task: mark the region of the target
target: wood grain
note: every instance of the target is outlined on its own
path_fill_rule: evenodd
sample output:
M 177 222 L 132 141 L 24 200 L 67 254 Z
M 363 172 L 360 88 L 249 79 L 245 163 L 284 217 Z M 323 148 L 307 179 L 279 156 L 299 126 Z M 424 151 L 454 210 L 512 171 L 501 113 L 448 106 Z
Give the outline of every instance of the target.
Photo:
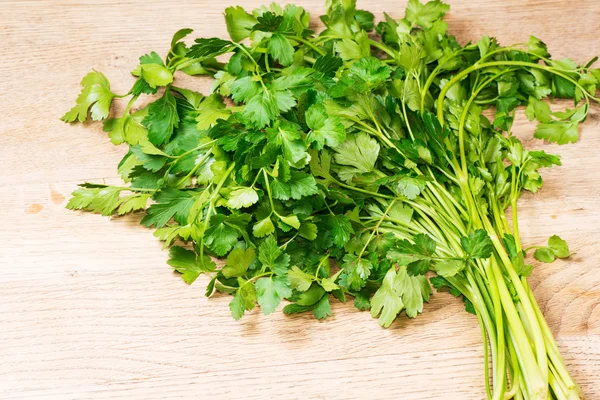
M 263 399 L 480 399 L 484 397 L 481 340 L 476 319 L 463 311 L 461 303 L 445 294 L 436 294 L 418 319 L 401 318 L 385 331 L 366 313 L 357 312 L 350 304 L 334 304 L 334 318 L 320 323 L 308 316 L 286 317 L 279 312 L 266 318 L 255 311 L 238 323 L 228 316 L 228 297 L 203 298 L 203 281 L 188 288 L 165 264 L 166 255 L 150 231 L 139 226 L 139 215 L 113 219 L 67 211 L 63 206 L 77 183 L 86 180 L 117 180 L 116 166 L 125 149 L 111 146 L 98 124 L 66 126 L 57 119 L 71 106 L 79 90 L 79 79 L 93 67 L 107 74 L 116 92 L 125 92 L 133 82 L 129 73 L 142 53 L 154 50 L 164 54 L 173 32 L 182 27 L 194 28 L 198 36 L 227 35 L 221 13 L 227 2 L 191 1 L 0 1 L 0 40 L 4 60 L 0 64 L 0 269 L 0 399 L 162 399 L 166 398 Z M 540 244 L 551 234 L 560 233 L 577 253 L 570 259 L 536 267 L 531 278 L 537 298 L 557 339 L 570 370 L 590 400 L 600 398 L 600 235 L 600 185 L 597 180 L 600 163 L 600 110 L 595 106 L 581 133 L 580 143 L 559 148 L 531 140 L 532 125 L 520 118 L 514 130 L 531 145 L 562 154 L 564 166 L 545 171 L 546 187 L 536 196 L 526 196 L 520 201 L 522 238 L 527 245 Z M 600 5 L 594 0 L 579 1 L 505 0 L 456 0 L 447 19 L 451 30 L 463 43 L 485 34 L 498 37 L 501 43 L 524 42 L 531 33 L 543 39 L 555 57 L 571 56 L 580 63 L 599 53 Z M 394 17 L 402 16 L 405 0 L 359 1 L 359 5 L 381 17 L 384 10 Z M 312 12 L 315 27 L 324 4 L 321 0 L 297 1 Z M 206 81 L 188 79 L 186 85 L 206 89 Z M 259 0 L 243 1 L 248 9 L 260 4 Z

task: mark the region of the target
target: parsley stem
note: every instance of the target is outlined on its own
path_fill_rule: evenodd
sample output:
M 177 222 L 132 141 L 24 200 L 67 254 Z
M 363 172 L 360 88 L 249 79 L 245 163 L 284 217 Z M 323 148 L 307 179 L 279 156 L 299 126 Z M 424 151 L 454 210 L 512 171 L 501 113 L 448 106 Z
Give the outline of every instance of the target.
M 367 41 L 370 45 L 379 49 L 386 53 L 391 57 L 395 59 L 397 58 L 397 54 L 389 48 L 382 43 L 371 39 L 367 39 L 369 40 Z
M 327 254 L 320 260 L 314 275 L 315 279 L 318 279 L 318 275 L 321 268 L 325 261 L 328 261 L 330 257 L 329 254 Z M 361 256 L 357 257 L 360 258 L 360 257 Z
M 171 158 L 175 158 L 175 162 L 177 162 L 184 157 L 206 147 L 212 146 L 216 141 L 217 140 L 212 140 L 210 141 L 202 144 L 177 156 L 170 156 Z
M 288 35 L 289 38 L 304 44 L 316 52 L 321 56 L 324 56 L 326 53 L 322 50 L 317 47 L 310 42 L 298 36 L 292 35 Z
M 451 57 L 447 59 L 443 62 L 437 65 L 428 77 L 421 91 L 421 102 L 420 109 L 422 115 L 424 112 L 425 100 L 427 92 L 433 81 L 437 75 L 441 70 L 446 65 L 464 52 L 467 48 L 463 48 L 458 51 Z M 524 43 L 520 43 L 512 46 L 504 47 L 495 50 L 485 54 L 481 59 L 476 62 L 477 63 L 487 59 L 491 56 L 499 53 L 504 52 L 516 50 L 515 47 L 520 46 L 527 45 Z M 526 51 L 522 50 L 517 50 L 520 51 L 532 55 L 534 55 L 538 58 L 548 61 L 550 61 L 533 53 Z
M 512 190 L 511 197 L 511 212 L 512 216 L 513 232 L 517 249 L 517 253 L 518 252 L 522 251 L 519 231 L 518 223 L 517 210 L 517 203 L 518 193 L 516 193 L 516 175 L 514 171 L 515 167 L 513 164 L 513 171 L 511 175 L 511 186 Z
M 524 249 L 524 250 L 526 253 L 533 249 L 543 248 L 546 246 L 530 246 Z
M 358 256 L 359 260 L 363 254 L 366 250 L 369 244 L 378 230 L 381 224 L 395 203 L 396 199 L 395 199 L 390 202 L 390 203 L 375 226 L 372 230 L 370 235 L 359 254 Z
M 376 197 L 384 198 L 386 199 L 390 199 L 392 200 L 397 198 L 395 197 L 376 192 L 374 192 L 364 189 L 349 185 L 334 179 L 333 181 L 338 185 L 351 190 L 371 196 Z
M 267 193 L 268 195 L 271 208 L 271 212 L 273 213 L 275 212 L 275 208 L 273 199 L 272 197 L 270 185 L 267 173 L 265 169 L 264 168 L 262 169 L 265 182 L 265 186 L 267 190 Z
M 468 174 L 467 167 L 467 161 L 465 151 L 465 143 L 464 136 L 465 126 L 468 114 L 470 109 L 473 102 L 480 92 L 497 78 L 505 73 L 513 72 L 515 69 L 508 69 L 508 70 L 497 73 L 492 76 L 479 86 L 473 92 L 464 107 L 460 117 L 458 133 L 459 153 L 460 151 L 461 163 L 462 169 L 464 174 Z
M 190 172 L 180 179 L 175 186 L 176 187 L 178 188 L 186 182 L 189 178 L 195 174 L 200 167 L 203 166 L 204 162 L 208 159 L 211 154 L 212 153 L 208 152 L 198 161 L 196 161 L 196 165 L 192 168 Z
M 235 166 L 235 163 L 232 163 L 230 167 L 225 171 L 211 195 L 208 208 L 204 222 L 204 229 L 208 228 L 214 207 L 214 200 L 219 193 L 220 190 L 225 183 L 229 177 Z M 202 235 L 200 246 L 200 259 L 203 259 L 204 253 L 204 235 Z
M 472 72 L 488 67 L 503 66 L 509 67 L 514 66 L 526 67 L 543 70 L 552 73 L 565 79 L 572 83 L 577 87 L 581 89 L 585 96 L 589 96 L 586 90 L 581 87 L 575 80 L 551 67 L 545 65 L 521 61 L 494 61 L 481 64 L 475 64 L 470 67 L 463 70 L 457 74 L 448 82 L 444 86 L 441 90 L 437 100 L 437 114 L 438 120 L 443 127 L 444 125 L 443 110 L 443 102 L 447 93 L 453 85 L 461 80 Z
M 139 95 L 134 95 L 129 101 L 126 106 L 125 111 L 124 109 L 123 115 L 127 115 L 129 111 L 133 105 L 137 100 L 139 97 Z
M 477 308 L 482 306 L 473 304 L 476 309 L 476 316 L 478 320 L 483 343 L 484 359 L 484 379 L 487 398 L 490 399 L 492 398 L 490 387 L 489 372 L 489 351 L 490 343 L 488 333 L 490 328 L 485 325 L 484 322 L 481 311 L 477 311 Z M 495 346 L 491 346 L 493 351 L 495 351 Z M 496 358 L 493 355 L 492 358 Z M 496 388 L 496 385 L 493 386 Z
M 159 190 L 158 189 L 140 188 L 128 187 L 108 186 L 106 187 L 109 187 L 122 190 L 136 192 L 141 192 L 154 193 Z
M 244 45 L 237 43 L 233 43 L 235 47 L 239 48 L 253 63 L 258 70 L 260 70 L 260 66 L 251 54 L 245 47 Z

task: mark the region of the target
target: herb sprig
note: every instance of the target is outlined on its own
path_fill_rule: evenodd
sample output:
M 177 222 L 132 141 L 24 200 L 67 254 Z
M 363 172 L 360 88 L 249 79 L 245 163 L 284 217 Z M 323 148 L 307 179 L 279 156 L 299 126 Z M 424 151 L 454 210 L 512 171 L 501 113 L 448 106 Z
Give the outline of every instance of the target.
M 332 315 L 330 301 L 353 298 L 356 308 L 370 311 L 383 327 L 389 327 L 403 310 L 411 319 L 421 313 L 434 287 L 462 298 L 468 311 L 478 316 L 485 346 L 485 379 L 488 399 L 569 399 L 582 397 L 568 372 L 527 280 L 533 266 L 525 263 L 527 251 L 545 263 L 571 255 L 566 242 L 553 235 L 546 246 L 522 250 L 516 204 L 523 191 L 537 192 L 543 185 L 540 169 L 561 164 L 559 156 L 525 148 L 510 130 L 518 107 L 524 105 L 527 118 L 538 122 L 533 137 L 560 144 L 576 142 L 579 124 L 584 121 L 600 84 L 600 70 L 565 59 L 553 60 L 543 42 L 533 36 L 525 43 L 504 47 L 490 36 L 462 46 L 448 32 L 443 18 L 450 6 L 436 0 L 424 4 L 410 0 L 404 18 L 395 20 L 387 15 L 377 25 L 371 12 L 356 9 L 355 1 L 328 1 L 321 34 L 309 29 L 309 13 L 299 6 L 273 4 L 248 12 L 239 6 L 225 9 L 225 20 L 231 39 L 199 38 L 190 46 L 183 41 L 192 31 L 184 28 L 175 34 L 166 58 L 153 52 L 140 57 L 134 85 L 126 95 L 114 94 L 104 74 L 94 70 L 84 78 L 76 106 L 62 117 L 65 122 L 101 120 L 112 143 L 129 145 L 129 151 L 119 164 L 118 171 L 128 187 L 83 183 L 66 207 L 111 215 L 145 211 L 141 224 L 152 228 L 171 254 L 168 263 L 190 284 L 202 273 L 209 277 L 207 296 L 217 291 L 231 294 L 230 311 L 236 320 L 258 305 L 265 315 L 275 311 L 285 298 L 284 313 L 312 312 L 319 320 Z M 177 74 L 208 75 L 214 79 L 209 96 L 176 85 Z M 574 109 L 552 112 L 545 98 L 570 98 Z M 130 97 L 122 117 L 108 118 L 113 99 Z M 146 94 L 159 97 L 134 113 L 131 108 Z M 487 366 L 490 356 L 493 365 L 491 383 Z M 488 109 L 494 110 L 491 120 L 482 113 Z M 216 59 L 227 54 L 226 64 Z

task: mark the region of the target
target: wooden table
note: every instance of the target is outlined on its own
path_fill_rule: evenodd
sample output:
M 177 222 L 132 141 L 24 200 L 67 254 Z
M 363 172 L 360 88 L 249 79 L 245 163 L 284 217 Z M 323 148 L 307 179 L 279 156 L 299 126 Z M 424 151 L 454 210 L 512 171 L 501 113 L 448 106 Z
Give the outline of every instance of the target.
M 0 139 L 0 399 L 161 399 L 165 398 L 230 399 L 483 399 L 482 345 L 476 318 L 464 312 L 461 302 L 446 294 L 435 294 L 418 319 L 399 318 L 388 330 L 381 329 L 368 313 L 356 311 L 351 304 L 334 304 L 334 317 L 320 323 L 310 316 L 285 317 L 281 312 L 265 317 L 254 311 L 236 323 L 229 315 L 227 296 L 203 297 L 204 281 L 190 287 L 173 274 L 152 231 L 139 226 L 140 215 L 112 219 L 65 210 L 64 204 L 78 182 L 117 180 L 116 164 L 127 149 L 110 145 L 99 124 L 67 126 L 58 119 L 75 101 L 81 77 L 94 68 L 106 73 L 116 92 L 125 92 L 134 81 L 128 73 L 136 66 L 138 56 L 152 50 L 165 53 L 172 35 L 180 27 L 194 27 L 198 36 L 226 36 L 222 10 L 230 2 L 129 0 L 89 1 L 0 1 Z M 531 139 L 532 125 L 519 118 L 515 130 L 528 144 L 562 154 L 564 166 L 545 171 L 546 187 L 535 197 L 526 195 L 520 202 L 522 234 L 525 245 L 541 244 L 555 232 L 566 238 L 576 254 L 568 260 L 536 266 L 531 279 L 538 300 L 557 339 L 569 368 L 589 399 L 600 399 L 600 180 L 600 108 L 595 106 L 581 131 L 580 143 L 562 147 L 547 145 Z M 451 30 L 463 43 L 486 34 L 506 43 L 525 42 L 531 33 L 545 40 L 554 57 L 570 56 L 581 63 L 600 53 L 600 7 L 595 0 L 565 2 L 561 0 L 456 0 L 447 19 Z M 359 1 L 360 7 L 372 10 L 379 19 L 385 9 L 394 17 L 402 17 L 405 1 Z M 297 1 L 312 12 L 314 24 L 323 9 L 323 0 Z M 186 84 L 206 91 L 207 82 L 189 78 Z M 262 2 L 243 1 L 248 9 Z

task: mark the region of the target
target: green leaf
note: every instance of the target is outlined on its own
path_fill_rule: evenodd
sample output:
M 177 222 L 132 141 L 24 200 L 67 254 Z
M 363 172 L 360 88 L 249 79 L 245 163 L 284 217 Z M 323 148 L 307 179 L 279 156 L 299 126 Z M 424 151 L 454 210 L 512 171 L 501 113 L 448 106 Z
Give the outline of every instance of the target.
M 444 277 L 451 277 L 462 271 L 465 267 L 465 262 L 458 260 L 446 260 L 444 261 L 440 261 L 435 264 L 434 268 L 437 274 Z
M 187 223 L 187 219 L 190 209 L 194 203 L 195 199 L 189 191 L 183 191 L 170 188 L 166 188 L 158 192 L 154 199 L 157 204 L 152 204 L 147 210 L 146 216 L 139 222 L 146 227 L 150 227 L 154 226 L 158 228 L 166 225 L 173 218 L 179 223 L 183 225 Z
M 552 251 L 557 258 L 568 258 L 571 254 L 567 242 L 562 239 L 556 235 L 554 235 L 549 238 L 548 242 L 548 246 Z
M 305 306 L 299 305 L 295 303 L 293 303 L 286 305 L 283 309 L 283 313 L 286 315 L 290 315 L 304 312 L 313 310 L 314 306 L 313 305 L 309 306 Z
M 537 260 L 547 263 L 552 263 L 555 259 L 555 255 L 553 251 L 550 248 L 546 247 L 535 249 L 534 256 Z
M 292 288 L 297 290 L 303 292 L 309 289 L 313 282 L 314 278 L 313 276 L 304 272 L 299 268 L 297 266 L 293 266 L 288 272 L 288 277 Z
M 253 26 L 256 25 L 257 21 L 255 17 L 247 13 L 240 5 L 235 7 L 229 7 L 225 9 L 225 19 L 228 33 L 233 41 L 239 42 L 249 36 Z
M 72 210 L 84 210 L 99 213 L 105 216 L 112 215 L 122 202 L 119 198 L 121 190 L 120 188 L 101 186 L 103 187 L 82 187 L 73 192 L 72 197 L 65 207 Z
M 324 218 L 325 226 L 327 226 L 331 231 L 332 238 L 333 242 L 336 246 L 341 247 L 349 240 L 351 235 L 354 231 L 348 217 L 344 215 L 329 215 Z
M 466 258 L 489 258 L 493 251 L 493 245 L 490 238 L 485 230 L 481 229 L 469 233 L 468 237 L 460 237 L 461 245 L 466 254 Z
M 304 306 L 308 306 L 315 305 L 326 293 L 324 289 L 316 283 L 313 283 L 309 289 L 301 293 L 298 297 L 297 304 Z
M 163 96 L 156 101 L 150 104 L 148 111 L 148 115 L 144 118 L 143 123 L 148 130 L 148 137 L 151 143 L 157 146 L 159 146 L 168 141 L 171 137 L 175 128 L 179 127 L 179 118 L 177 110 L 175 98 L 169 90 L 166 90 Z
M 267 129 L 267 138 L 269 142 L 269 146 L 280 148 L 283 157 L 291 163 L 295 164 L 308 161 L 308 155 L 306 146 L 302 140 L 302 132 L 298 126 L 287 121 L 282 121 L 272 128 Z
M 530 36 L 528 42 L 528 52 L 532 53 L 540 57 L 546 57 L 544 58 L 550 57 L 550 54 L 548 53 L 546 44 L 539 39 L 533 36 Z
M 120 118 L 105 119 L 103 123 L 103 131 L 108 133 L 108 135 L 112 143 L 116 145 L 126 142 L 131 145 L 135 145 L 145 140 L 147 141 L 148 133 L 147 129 L 143 126 L 142 122 L 148 112 L 147 107 L 132 114 L 128 114 Z
M 355 295 L 354 299 L 353 304 L 358 310 L 365 311 L 370 309 L 371 307 L 370 300 L 369 302 L 369 297 L 362 292 L 360 292 Z
M 279 115 L 278 102 L 274 94 L 273 94 L 268 91 L 262 91 L 252 97 L 241 112 L 244 118 L 248 119 L 256 128 L 263 128 L 266 126 Z
M 341 274 L 344 271 L 340 270 L 336 273 L 336 274 L 328 278 L 325 278 L 320 281 L 320 286 L 327 292 L 335 291 L 340 289 L 339 284 L 338 286 L 335 282 Z
M 238 187 L 231 191 L 228 198 L 227 202 L 227 206 L 234 209 L 237 209 L 249 207 L 259 201 L 258 193 L 251 187 Z
M 300 227 L 300 222 L 297 216 L 293 215 L 283 216 L 279 215 L 279 219 L 284 223 L 294 228 L 295 229 L 299 229 Z
M 346 61 L 356 61 L 371 55 L 369 40 L 365 31 L 360 32 L 352 39 L 345 38 L 335 43 L 334 48 L 341 58 Z
M 310 241 L 314 241 L 317 237 L 318 233 L 318 229 L 316 224 L 308 222 L 306 222 L 301 225 L 300 229 L 298 229 L 298 234 L 306 239 Z
M 325 178 L 325 180 L 331 180 L 332 178 L 330 173 L 331 163 L 331 156 L 327 150 L 321 151 L 320 153 L 312 150 L 310 154 L 310 170 L 313 175 L 318 177 Z
M 239 293 L 236 293 L 233 298 L 229 304 L 229 306 L 232 316 L 235 320 L 237 320 L 241 319 L 244 314 L 246 309 L 245 307 L 245 303 L 242 297 Z
M 408 224 L 411 222 L 413 213 L 413 208 L 404 204 L 400 202 L 395 202 L 393 206 L 389 210 L 387 215 L 391 218 L 406 224 Z
M 288 271 L 287 271 L 290 261 L 290 256 L 284 253 L 282 249 L 278 246 L 277 241 L 273 236 L 268 236 L 259 246 L 259 256 L 258 258 L 264 268 L 267 268 L 279 275 L 286 275 Z
M 275 232 L 275 228 L 271 220 L 270 216 L 259 221 L 255 224 L 253 226 L 253 232 L 254 236 L 259 237 L 263 237 L 269 235 L 270 235 Z
M 566 258 L 571 255 L 570 251 L 566 242 L 557 235 L 554 235 L 549 238 L 547 247 L 541 247 L 537 249 L 534 253 L 534 257 L 538 260 L 547 263 L 551 263 L 557 258 Z
M 433 262 L 429 259 L 422 259 L 409 263 L 407 266 L 407 271 L 410 276 L 425 275 L 433 266 Z
M 195 40 L 195 44 L 190 47 L 190 50 L 187 55 L 190 58 L 196 58 L 203 59 L 212 58 L 230 51 L 234 48 L 233 43 L 229 41 L 218 38 L 199 38 Z
M 198 260 L 195 252 L 176 246 L 170 247 L 168 263 L 171 266 L 178 272 L 182 274 L 182 279 L 189 284 L 193 283 L 201 272 L 214 270 L 215 264 L 206 255 L 204 260 L 200 261 Z
M 504 243 L 508 253 L 511 258 L 515 257 L 517 254 L 517 250 L 516 241 L 513 235 L 508 233 L 503 235 L 503 241 Z
M 323 297 L 316 304 L 313 310 L 314 316 L 319 320 L 327 318 L 327 317 L 332 315 L 332 312 L 329 301 L 329 296 L 327 295 L 323 295 Z
M 378 323 L 385 328 L 389 327 L 400 311 L 404 308 L 404 304 L 401 298 L 395 290 L 396 282 L 396 272 L 394 268 L 391 268 L 386 274 L 379 289 L 375 293 L 371 301 L 371 317 L 379 317 Z
M 100 72 L 94 71 L 87 74 L 81 81 L 82 90 L 76 101 L 76 105 L 61 118 L 64 122 L 72 122 L 76 121 L 83 122 L 87 120 L 88 116 L 88 110 L 91 114 L 92 120 L 96 121 L 104 119 L 108 117 L 111 104 L 115 94 L 110 91 L 110 84 L 106 77 Z
M 281 24 L 283 20 L 283 16 L 274 13 L 270 11 L 266 11 L 257 17 L 257 24 L 253 28 L 253 30 L 268 32 L 273 32 L 277 30 Z
M 144 168 L 152 172 L 156 172 L 162 169 L 165 165 L 168 160 L 166 154 L 160 155 L 156 155 L 152 154 L 152 148 L 156 149 L 153 145 L 148 142 L 142 142 L 145 144 L 136 145 L 130 147 L 130 151 L 141 164 Z
M 424 189 L 426 186 L 426 181 L 419 177 L 414 177 L 406 175 L 397 180 L 396 188 L 399 193 L 405 196 L 410 200 L 414 200 Z
M 237 79 L 231 84 L 230 89 L 233 100 L 238 103 L 241 102 L 247 102 L 260 91 L 260 87 L 259 83 L 253 80 L 251 76 L 247 76 L 242 78 Z
M 324 106 L 320 104 L 315 104 L 308 109 L 306 115 L 306 122 L 311 130 L 307 137 L 307 141 L 309 144 L 314 142 L 317 149 L 322 149 L 326 143 L 329 147 L 336 147 L 346 139 L 346 132 L 344 126 L 337 116 L 328 117 Z
M 353 290 L 359 290 L 364 287 L 373 267 L 372 262 L 364 258 L 360 258 L 352 254 L 346 254 L 343 259 L 342 267 L 343 271 L 341 276 L 345 279 L 345 286 Z
M 170 46 L 172 51 L 176 50 L 176 47 L 179 42 L 184 38 L 193 32 L 193 29 L 189 28 L 183 28 L 179 30 L 173 35 Z
M 421 275 L 417 276 L 409 276 L 404 266 L 399 268 L 395 281 L 395 290 L 401 297 L 408 317 L 415 318 L 417 314 L 422 312 L 424 301 L 428 301 L 432 291 L 428 281 L 426 277 Z
M 335 160 L 338 164 L 350 166 L 354 167 L 356 173 L 367 173 L 373 171 L 376 162 L 379 154 L 380 147 L 376 140 L 368 136 L 368 134 L 361 132 L 361 133 L 348 137 L 346 141 L 343 142 L 335 148 Z
M 291 290 L 287 277 L 279 277 L 262 278 L 258 279 L 255 284 L 256 291 L 258 302 L 264 315 L 268 315 L 274 311 L 280 303 L 283 298 L 291 297 Z
M 255 250 L 252 248 L 243 249 L 239 248 L 236 248 L 231 251 L 227 257 L 225 265 L 221 270 L 224 276 L 228 279 L 232 277 L 239 277 L 244 276 L 248 268 L 255 258 Z
M 438 0 L 430 1 L 422 5 L 419 0 L 409 0 L 406 11 L 406 15 L 405 18 L 414 25 L 418 25 L 425 29 L 430 29 L 435 21 L 441 19 L 450 8 L 449 5 L 445 4 Z
M 359 60 L 351 65 L 348 76 L 354 85 L 354 88 L 359 91 L 377 88 L 385 82 L 391 73 L 391 68 L 380 60 L 374 57 L 367 57 Z
M 356 10 L 354 17 L 359 24 L 360 27 L 366 31 L 370 31 L 373 30 L 374 26 L 374 16 L 371 12 L 364 10 Z
M 196 119 L 198 130 L 205 130 L 216 124 L 219 119 L 227 119 L 231 112 L 226 108 L 221 96 L 215 93 L 204 98 L 197 109 L 198 113 Z
M 395 84 L 402 97 L 402 101 L 406 104 L 409 109 L 413 111 L 417 111 L 420 109 L 421 97 L 421 93 L 416 80 L 411 76 L 401 83 Z M 395 80 L 395 82 L 399 82 L 399 80 Z
M 397 262 L 401 262 L 396 259 L 397 255 L 406 255 L 417 258 L 427 258 L 434 255 L 436 248 L 436 242 L 428 235 L 420 233 L 413 237 L 414 244 L 405 239 L 397 241 L 394 249 L 390 250 L 387 257 Z M 391 256 L 390 252 L 391 252 L 395 255 Z
M 294 48 L 286 37 L 278 33 L 274 33 L 271 38 L 269 42 L 268 48 L 269 54 L 283 66 L 287 66 L 291 64 L 293 60 Z
M 140 65 L 140 77 L 144 79 L 148 84 L 151 88 L 155 88 L 168 85 L 173 82 L 173 75 L 169 69 L 162 65 L 158 64 L 151 63 L 149 64 L 144 64 Z
M 578 139 L 578 122 L 564 121 L 553 121 L 549 123 L 541 123 L 537 125 L 534 135 L 535 138 L 547 140 L 550 142 L 560 144 L 575 143 Z
M 527 118 L 531 121 L 536 118 L 539 122 L 548 123 L 552 122 L 552 113 L 549 106 L 546 102 L 539 100 L 532 96 L 530 96 L 528 102 L 525 112 Z
M 204 237 L 204 244 L 207 246 L 219 256 L 222 256 L 228 253 L 234 247 L 238 240 L 240 233 L 231 223 L 228 219 L 230 218 L 220 214 L 217 214 L 210 219 L 211 225 L 206 231 Z
M 292 171 L 289 180 L 285 182 L 276 178 L 271 185 L 273 198 L 281 200 L 288 200 L 291 198 L 297 200 L 301 199 L 303 197 L 310 196 L 317 193 L 318 190 L 315 179 L 310 175 L 302 172 Z
M 321 73 L 326 76 L 334 76 L 336 71 L 342 66 L 343 62 L 340 58 L 330 53 L 326 53 L 326 54 L 318 57 L 313 65 L 314 70 Z
M 120 199 L 121 200 L 121 204 L 118 209 L 118 215 L 123 215 L 128 213 L 146 209 L 148 199 L 151 197 L 151 194 L 137 193 L 125 197 Z
M 254 285 L 251 281 L 247 281 L 241 278 L 238 278 L 238 282 L 239 288 L 236 292 L 233 299 L 229 305 L 232 315 L 234 319 L 239 320 L 244 314 L 246 310 L 252 310 L 255 306 L 257 299 L 256 291 Z

